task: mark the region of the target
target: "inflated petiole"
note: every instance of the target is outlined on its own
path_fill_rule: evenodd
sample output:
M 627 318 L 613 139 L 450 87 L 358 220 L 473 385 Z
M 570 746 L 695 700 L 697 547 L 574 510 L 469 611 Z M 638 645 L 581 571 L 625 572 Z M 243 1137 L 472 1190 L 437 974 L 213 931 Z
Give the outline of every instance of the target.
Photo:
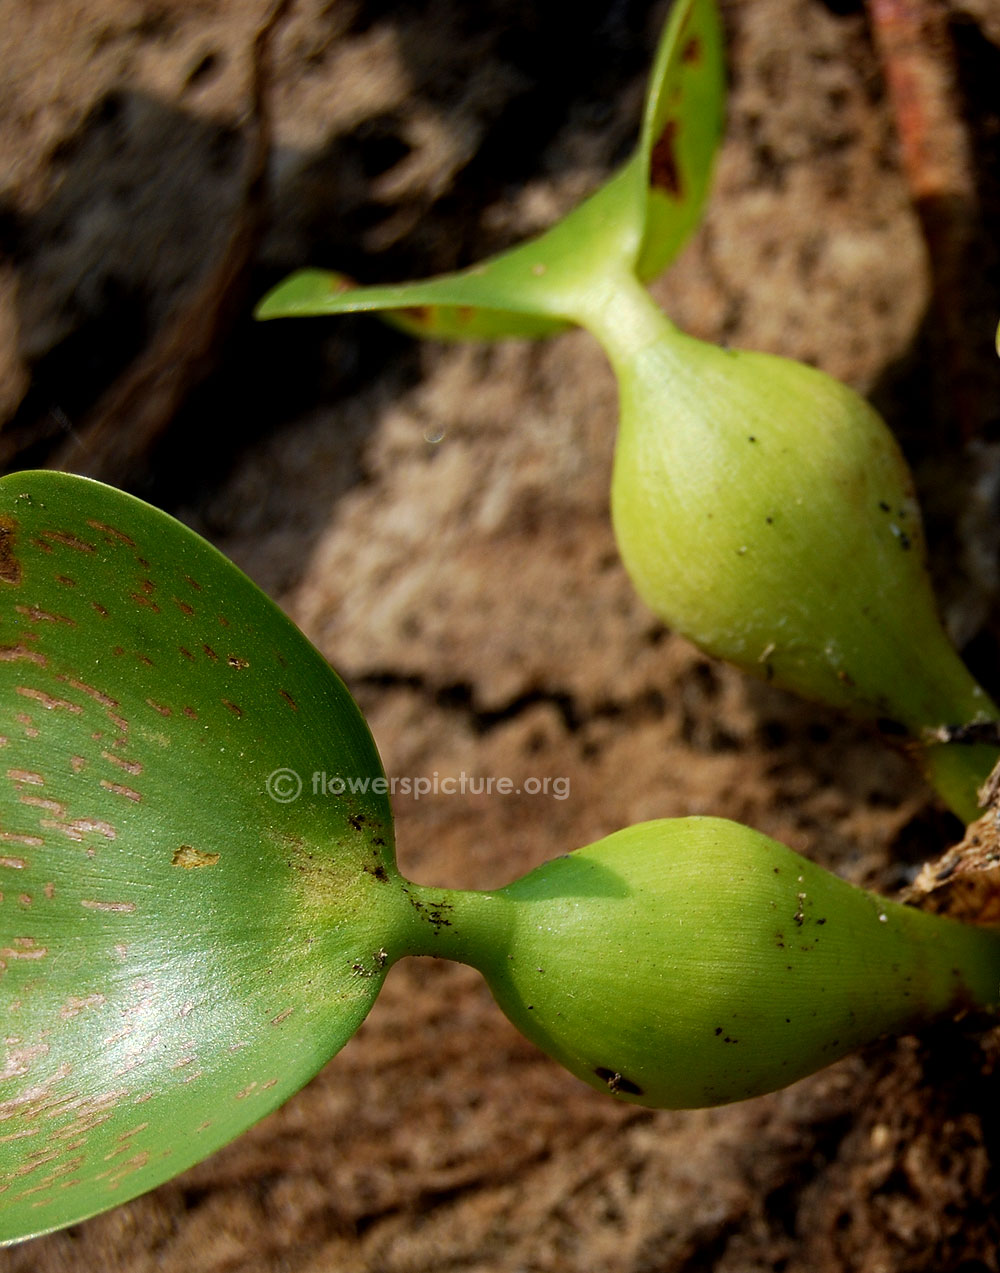
M 432 935 L 411 938 L 413 947 L 469 962 L 483 972 L 500 1006 L 524 1034 L 585 1082 L 635 1104 L 690 1109 L 742 1100 L 783 1087 L 884 1034 L 904 1032 L 939 1018 L 972 1010 L 994 1013 L 1000 1003 L 1000 934 L 915 910 L 858 889 L 756 831 L 726 820 L 697 817 L 641 823 L 544 865 L 502 890 L 478 894 L 420 890 L 421 905 L 437 916 Z
M 978 815 L 978 791 L 1000 754 L 985 726 L 996 723 L 1000 712 L 965 668 L 942 629 L 928 580 L 920 516 L 906 465 L 885 423 L 858 395 L 823 373 L 783 358 L 723 350 L 684 335 L 661 313 L 642 285 L 670 262 L 700 219 L 721 127 L 724 88 L 719 21 L 712 0 L 679 0 L 656 53 L 637 153 L 603 188 L 546 234 L 460 274 L 391 287 L 350 289 L 342 277 L 313 269 L 294 276 L 267 296 L 257 311 L 262 318 L 372 310 L 417 334 L 444 339 L 547 335 L 570 322 L 586 326 L 605 347 L 620 385 L 620 422 L 612 491 L 613 522 L 623 561 L 644 600 L 666 623 L 710 652 L 766 679 L 874 723 L 914 754 L 945 801 L 967 822 Z

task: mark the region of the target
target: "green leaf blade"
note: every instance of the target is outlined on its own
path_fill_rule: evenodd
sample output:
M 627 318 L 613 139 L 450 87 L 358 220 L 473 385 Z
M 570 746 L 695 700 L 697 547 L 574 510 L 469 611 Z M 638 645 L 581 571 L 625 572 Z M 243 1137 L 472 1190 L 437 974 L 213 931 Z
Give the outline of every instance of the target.
M 545 337 L 562 331 L 588 309 L 592 292 L 603 287 L 605 279 L 633 260 L 640 244 L 644 198 L 639 158 L 632 160 L 593 195 L 545 233 L 467 270 L 411 283 L 360 288 L 337 272 L 313 269 L 300 270 L 273 288 L 258 305 L 255 315 L 261 319 L 364 312 L 375 312 L 413 335 L 445 341 Z
M 502 300 L 516 306 L 517 296 L 507 297 L 490 277 L 487 265 L 474 272 L 444 276 L 411 284 L 359 287 L 337 272 L 312 269 L 298 271 L 271 290 L 258 307 L 255 315 L 262 319 L 368 312 L 378 313 L 394 325 L 415 336 L 448 341 L 544 337 L 565 328 L 566 321 L 535 312 L 502 307 Z
M 212 547 L 162 513 L 97 483 L 46 472 L 0 479 L 0 1002 L 6 1045 L 0 1056 L 0 1241 L 9 1241 L 73 1222 L 149 1189 L 226 1143 L 300 1088 L 346 1041 L 369 1010 L 391 958 L 398 896 L 388 798 L 371 787 L 384 774 L 366 724 L 338 677 L 274 605 Z M 368 785 L 365 793 L 326 796 L 312 774 Z
M 637 262 L 637 275 L 643 282 L 653 279 L 671 263 L 699 223 L 708 194 L 715 158 L 724 126 L 725 78 L 721 21 L 714 0 L 683 0 L 675 5 L 657 51 L 647 95 L 639 154 L 648 180 L 641 250 Z

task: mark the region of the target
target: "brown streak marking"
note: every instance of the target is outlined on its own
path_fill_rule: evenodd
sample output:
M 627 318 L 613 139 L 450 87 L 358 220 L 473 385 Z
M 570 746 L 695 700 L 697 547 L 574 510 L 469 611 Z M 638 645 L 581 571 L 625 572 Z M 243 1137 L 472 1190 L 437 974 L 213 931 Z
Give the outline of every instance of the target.
M 17 844 L 26 847 L 44 847 L 45 843 L 44 838 L 30 834 L 7 831 L 0 831 L 0 843 Z M 8 865 L 21 859 L 6 859 Z
M 69 532 L 52 530 L 43 530 L 41 534 L 45 540 L 71 548 L 78 551 L 92 554 L 96 552 L 95 546 L 81 539 Z
M 101 1007 L 107 1002 L 105 994 L 95 993 L 85 996 L 79 996 L 71 995 L 59 1011 L 60 1019 L 65 1020 L 71 1019 L 89 1007 Z
M 44 778 L 36 772 L 19 769 L 8 769 L 7 775 L 12 781 L 37 786 L 45 786 Z
M 87 524 L 98 531 L 105 532 L 126 545 L 133 548 L 137 546 L 134 540 L 116 527 L 91 519 L 87 519 Z
M 236 704 L 227 699 L 223 698 L 221 701 L 225 707 L 238 717 L 242 717 L 244 711 Z
M 150 698 L 147 698 L 146 703 L 163 717 L 171 717 L 173 713 L 172 709 L 168 706 L 161 704 L 159 704 Z
M 120 757 L 104 750 L 101 754 L 103 758 L 125 771 L 135 776 L 139 776 L 143 770 L 143 766 L 141 762 Z
M 40 820 L 40 825 L 47 829 L 59 830 L 75 842 L 82 842 L 86 832 L 97 832 L 110 842 L 117 838 L 117 831 L 111 824 L 99 819 L 79 818 L 71 821 Z
M 117 1139 L 123 1142 L 149 1127 L 148 1121 L 139 1124 L 127 1131 L 120 1134 Z
M 160 613 L 160 607 L 143 594 L 133 592 L 129 594 L 131 599 L 139 605 L 150 609 L 156 614 Z
M 184 706 L 182 710 L 183 714 L 187 717 L 194 720 L 198 719 L 196 710 L 189 706 Z
M 85 693 L 100 705 L 106 708 L 116 708 L 120 705 L 118 701 L 82 681 L 58 674 L 57 679 L 63 681 L 71 687 Z
M 204 644 L 202 648 L 207 656 L 213 661 L 218 661 L 218 655 L 208 644 Z
M 38 652 L 30 650 L 22 645 L 0 646 L 0 661 L 28 661 L 40 666 L 44 666 L 48 663 L 46 657 Z
M 93 600 L 91 603 L 92 608 L 97 612 L 100 617 L 105 618 L 109 616 L 109 612 L 103 605 Z
M 202 591 L 202 587 L 199 583 L 189 576 L 185 576 L 185 581 L 193 588 L 197 591 Z
M 101 779 L 99 785 L 109 791 L 123 796 L 132 801 L 137 803 L 141 801 L 141 794 L 130 788 Z
M 288 703 L 291 708 L 297 712 L 299 710 L 296 702 L 292 696 L 285 689 L 280 689 L 279 693 L 284 700 Z
M 56 815 L 60 817 L 64 817 L 66 812 L 66 807 L 63 803 L 58 801 L 34 796 L 22 794 L 19 798 L 19 802 L 26 805 L 39 808 Z
M 136 909 L 135 904 L 130 902 L 108 902 L 90 899 L 81 899 L 80 905 L 85 908 L 96 911 L 116 913 L 133 913 Z
M 14 609 L 19 613 L 29 618 L 34 622 L 46 622 L 61 623 L 73 627 L 77 626 L 75 621 L 67 616 L 47 612 L 36 606 L 29 606 L 17 604 Z
M 193 607 L 187 603 L 175 597 L 171 597 L 172 600 L 182 613 L 188 616 L 192 616 L 196 613 Z
M 25 859 L 14 857 L 0 857 L 0 867 L 4 867 L 12 869 L 23 869 L 28 865 Z
M 56 582 L 69 587 L 77 587 L 77 581 L 70 577 L 63 575 L 57 575 L 55 578 Z
M 68 700 L 56 698 L 43 691 L 24 686 L 16 686 L 16 692 L 22 696 L 36 701 L 47 710 L 65 709 L 72 714 L 81 714 L 82 709 L 79 705 Z
M 182 647 L 178 647 L 181 654 L 190 661 L 195 662 L 195 657 L 186 647 L 180 646 Z

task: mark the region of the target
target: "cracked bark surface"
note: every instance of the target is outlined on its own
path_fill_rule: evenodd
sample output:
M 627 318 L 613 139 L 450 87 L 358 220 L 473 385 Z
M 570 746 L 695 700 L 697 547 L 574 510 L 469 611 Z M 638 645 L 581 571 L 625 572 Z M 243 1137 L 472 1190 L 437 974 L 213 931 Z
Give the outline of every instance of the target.
M 487 888 L 632 821 L 707 812 L 748 822 L 861 883 L 895 890 L 957 836 L 906 762 L 863 731 L 709 661 L 657 624 L 634 595 L 617 559 L 606 509 L 616 410 L 612 376 L 586 334 L 485 348 L 418 347 L 372 320 L 253 326 L 244 314 L 134 486 L 195 525 L 283 603 L 360 697 L 390 775 L 509 776 L 522 793 L 397 799 L 400 865 L 420 883 Z M 396 967 L 361 1034 L 292 1102 L 230 1148 L 156 1193 L 68 1232 L 0 1254 L 2 1273 L 175 1270 L 604 1273 L 995 1269 L 998 1249 L 996 1039 L 966 1027 L 884 1044 L 772 1097 L 711 1112 L 647 1113 L 619 1106 L 558 1071 L 511 1030 L 470 970 L 418 959 Z M 272 206 L 253 277 L 258 292 L 285 270 L 310 261 L 376 281 L 463 265 L 545 224 L 594 186 L 628 150 L 663 4 L 594 2 L 567 33 L 553 6 L 494 0 L 489 4 L 299 0 L 274 45 Z M 970 449 L 928 410 L 925 317 L 933 282 L 863 4 L 749 0 L 725 6 L 733 79 L 728 138 L 704 229 L 655 292 L 676 320 L 700 336 L 811 359 L 877 398 L 915 464 L 950 622 L 996 693 L 996 443 L 987 421 L 1000 397 L 992 351 L 980 365 L 994 403 Z M 268 5 L 244 0 L 165 5 L 146 0 L 14 0 L 0 60 L 0 232 L 10 252 L 0 265 L 0 397 L 5 429 L 39 430 L 23 459 L 45 459 L 45 436 L 74 427 L 143 350 L 220 254 L 239 199 L 248 53 Z M 995 156 L 996 13 L 957 1 L 948 8 L 982 211 L 996 224 L 1000 187 Z M 526 795 L 527 778 L 566 778 L 568 799 Z M 987 301 L 998 280 L 986 270 L 968 286 Z

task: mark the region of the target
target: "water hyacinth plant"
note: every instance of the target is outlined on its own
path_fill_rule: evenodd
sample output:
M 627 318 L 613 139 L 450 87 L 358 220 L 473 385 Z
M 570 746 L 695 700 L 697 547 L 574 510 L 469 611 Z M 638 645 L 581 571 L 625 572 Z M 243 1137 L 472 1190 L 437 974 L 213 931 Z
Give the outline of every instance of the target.
M 357 287 L 341 275 L 311 268 L 294 275 L 271 292 L 257 310 L 261 318 L 376 311 L 415 334 L 445 340 L 546 336 L 577 323 L 595 335 L 609 357 L 620 387 L 620 417 L 611 495 L 614 527 L 622 559 L 640 594 L 657 616 L 705 650 L 775 683 L 874 723 L 916 755 L 944 800 L 967 822 L 978 815 L 978 790 L 1000 755 L 989 735 L 999 710 L 965 668 L 941 627 L 926 570 L 921 519 L 907 466 L 885 423 L 860 396 L 822 372 L 785 358 L 715 347 L 680 332 L 658 308 L 644 286 L 673 259 L 700 220 L 722 127 L 724 87 L 720 23 L 714 0 L 677 0 L 655 57 L 636 154 L 600 190 L 547 233 L 463 272 L 399 286 Z
M 481 970 L 510 1020 L 583 1081 L 626 1102 L 673 1107 L 725 1103 L 773 1090 L 882 1035 L 971 1007 L 994 1012 L 1000 1000 L 1000 936 L 868 895 L 749 828 L 717 819 L 693 818 L 638 825 L 549 863 L 499 891 L 463 892 L 414 884 L 397 871 L 384 772 L 366 723 L 342 682 L 278 608 L 209 544 L 165 514 L 110 487 L 60 473 L 16 473 L 0 479 L 0 962 L 5 1036 L 0 1071 L 0 1243 L 70 1224 L 152 1188 L 220 1147 L 283 1102 L 343 1046 L 370 1010 L 390 965 L 409 953 L 456 958 Z M 364 791 L 317 795 L 301 782 L 320 757 Z

